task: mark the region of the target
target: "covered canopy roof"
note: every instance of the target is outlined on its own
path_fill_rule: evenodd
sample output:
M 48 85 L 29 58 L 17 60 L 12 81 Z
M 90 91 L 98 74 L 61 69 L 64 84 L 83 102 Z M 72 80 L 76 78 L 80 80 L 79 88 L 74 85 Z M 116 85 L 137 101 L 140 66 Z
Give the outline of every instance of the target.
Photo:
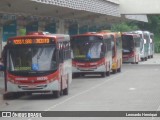
M 44 16 L 53 17 L 57 19 L 71 20 L 75 20 L 82 23 L 86 23 L 91 21 L 98 22 L 114 22 L 126 19 L 125 15 L 124 17 L 121 16 L 120 11 L 119 0 L 0 0 L 0 12 L 3 13 L 19 15 L 28 16 Z

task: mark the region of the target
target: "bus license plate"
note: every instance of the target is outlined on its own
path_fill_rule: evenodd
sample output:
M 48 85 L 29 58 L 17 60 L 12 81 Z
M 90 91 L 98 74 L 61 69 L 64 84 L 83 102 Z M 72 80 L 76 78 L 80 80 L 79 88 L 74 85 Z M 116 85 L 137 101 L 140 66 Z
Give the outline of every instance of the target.
M 33 85 L 29 85 L 31 86 L 28 86 L 28 88 L 35 88 L 37 86 Z

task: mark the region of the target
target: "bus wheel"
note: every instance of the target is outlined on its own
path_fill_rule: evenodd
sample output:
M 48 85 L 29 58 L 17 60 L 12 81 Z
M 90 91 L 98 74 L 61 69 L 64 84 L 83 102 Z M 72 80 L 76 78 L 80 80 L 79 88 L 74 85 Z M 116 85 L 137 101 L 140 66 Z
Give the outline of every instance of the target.
M 147 61 L 147 57 L 145 57 L 145 61 Z
M 110 76 L 110 71 L 107 71 L 106 74 L 108 76 Z
M 117 69 L 113 69 L 115 70 L 112 70 L 113 74 L 116 74 L 117 73 Z
M 144 58 L 141 58 L 141 61 L 144 61 Z
M 69 91 L 69 86 L 67 84 L 67 89 L 66 87 L 63 91 L 63 95 L 68 95 Z
M 118 68 L 117 72 L 121 72 L 121 65 L 120 68 Z
M 63 95 L 68 95 L 68 90 L 69 92 L 68 87 L 63 90 Z
M 67 87 L 66 88 L 61 91 L 63 91 L 63 95 L 68 95 L 69 91 L 69 87 L 68 80 L 67 81 Z M 68 79 L 69 79 L 69 78 L 68 77 Z
M 54 98 L 59 98 L 61 93 L 60 91 L 53 91 L 53 94 Z
M 101 74 L 101 75 L 103 78 L 106 77 L 106 73 L 104 72 L 102 73 Z

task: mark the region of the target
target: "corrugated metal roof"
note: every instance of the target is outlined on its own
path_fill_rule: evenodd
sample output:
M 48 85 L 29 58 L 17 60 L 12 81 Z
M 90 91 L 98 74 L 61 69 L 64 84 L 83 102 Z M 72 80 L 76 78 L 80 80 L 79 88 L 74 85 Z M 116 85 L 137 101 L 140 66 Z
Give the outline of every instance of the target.
M 106 0 L 108 1 L 104 0 L 32 0 L 30 1 L 34 1 L 42 3 L 55 5 L 63 7 L 66 7 L 77 10 L 82 10 L 90 12 L 98 13 L 103 14 L 114 16 L 119 16 L 120 18 L 120 14 L 119 5 L 115 4 L 116 2 L 117 4 L 117 0 Z
M 121 19 L 123 20 L 124 18 L 121 17 L 120 10 L 119 0 L 0 0 L 0 13 L 13 14 L 17 15 L 32 16 L 38 16 L 53 17 L 59 19 L 63 19 L 77 20 L 82 22 L 91 21 L 95 21 L 100 22 L 102 21 L 107 22 L 111 22 L 118 21 Z M 126 14 L 126 19 L 130 19 L 142 21 L 147 21 L 147 17 L 143 16 L 136 16 L 138 17 L 132 16 L 127 16 Z
M 108 1 L 113 3 L 120 4 L 120 1 L 118 0 L 106 0 L 104 1 Z

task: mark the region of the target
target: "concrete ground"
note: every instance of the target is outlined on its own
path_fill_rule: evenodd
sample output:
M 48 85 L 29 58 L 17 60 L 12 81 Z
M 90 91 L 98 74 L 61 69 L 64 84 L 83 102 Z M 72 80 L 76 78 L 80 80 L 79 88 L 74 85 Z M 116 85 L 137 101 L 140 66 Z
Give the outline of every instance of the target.
M 148 64 L 155 64 L 160 65 L 160 54 L 154 54 L 154 57 L 151 59 L 149 59 L 146 61 L 139 62 L 139 64 L 145 64 L 143 65 Z M 0 101 L 2 99 L 2 95 L 4 92 L 4 75 L 2 71 L 0 71 Z

